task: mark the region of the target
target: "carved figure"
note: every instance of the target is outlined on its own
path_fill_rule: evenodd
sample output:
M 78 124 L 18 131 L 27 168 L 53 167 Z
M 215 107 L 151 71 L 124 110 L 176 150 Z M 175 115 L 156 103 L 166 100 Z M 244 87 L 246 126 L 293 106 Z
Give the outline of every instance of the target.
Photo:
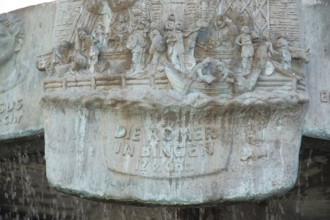
M 243 26 L 241 30 L 241 34 L 236 38 L 235 43 L 243 48 L 241 50 L 241 54 L 242 62 L 241 60 L 242 75 L 248 75 L 251 71 L 252 63 L 254 52 L 254 50 L 252 40 L 254 33 L 250 31 L 249 27 L 247 26 Z
M 74 61 L 72 65 L 72 71 L 77 71 L 88 68 L 89 59 L 91 47 L 92 47 L 92 39 L 91 35 L 87 34 L 87 32 L 86 31 L 82 29 L 78 29 L 76 37 L 75 48 Z
M 310 58 L 310 54 L 309 50 L 302 50 L 302 49 L 290 46 L 289 45 L 288 41 L 285 37 L 281 36 L 277 41 L 277 45 L 280 55 L 281 63 L 284 69 L 290 69 L 291 67 L 291 62 L 292 58 L 301 59 L 306 63 L 308 63 Z
M 186 70 L 185 65 L 184 58 L 185 52 L 183 38 L 182 27 L 181 23 L 177 23 L 175 31 L 170 33 L 167 38 L 167 41 L 168 55 L 175 68 L 179 70 L 184 71 Z
M 76 44 L 76 49 L 78 49 L 81 53 L 82 54 L 86 57 L 88 57 L 89 53 L 92 43 L 92 39 L 91 35 L 87 34 L 87 32 L 86 31 L 82 29 L 78 29 L 77 39 Z
M 104 49 L 106 47 L 106 43 L 105 30 L 104 26 L 100 25 L 97 26 L 97 27 L 93 29 L 92 34 L 92 40 L 99 49 Z
M 193 71 L 193 77 L 192 75 L 193 80 L 195 80 L 199 82 L 205 82 L 209 84 L 216 80 L 216 77 L 214 76 L 216 72 L 216 61 L 210 58 L 206 58 L 204 61 L 196 65 Z
M 148 61 L 152 59 L 151 64 L 153 65 L 157 65 L 159 62 L 160 58 L 162 54 L 165 50 L 165 44 L 164 40 L 157 27 L 157 22 L 156 24 L 155 22 L 150 25 L 150 33 L 151 45 L 149 49 L 149 54 Z
M 279 38 L 277 42 L 277 45 L 279 48 L 281 60 L 281 63 L 284 69 L 290 69 L 291 67 L 291 53 L 290 53 L 288 41 L 284 38 Z
M 232 45 L 233 42 L 232 35 L 231 31 L 232 32 L 231 28 L 232 24 L 232 20 L 225 16 L 218 16 L 215 22 L 217 24 L 213 25 L 215 26 L 216 34 L 216 42 L 217 42 L 215 46 L 225 46 L 226 48 L 230 48 Z
M 194 55 L 195 53 L 196 42 L 199 31 L 203 26 L 202 21 L 200 20 L 198 20 L 196 24 L 196 26 L 193 30 L 186 34 L 184 34 L 185 39 L 186 38 L 184 42 L 185 42 L 185 55 L 186 55 L 185 59 L 186 59 L 185 61 L 187 69 L 192 69 L 196 64 L 196 60 Z M 205 23 L 204 26 L 206 26 Z
M 176 27 L 175 15 L 173 13 L 169 15 L 167 21 L 164 22 L 164 27 L 165 39 L 167 39 L 169 35 L 175 31 Z
M 66 41 L 63 41 L 59 46 L 54 49 L 51 60 L 50 69 L 50 73 L 48 74 L 53 75 L 55 72 L 57 76 L 62 76 L 67 72 L 69 71 L 73 57 L 72 50 L 72 45 L 70 42 Z
M 258 44 L 255 54 L 254 60 L 256 68 L 261 70 L 261 74 L 265 73 L 267 75 L 271 75 L 274 71 L 275 69 L 271 62 L 270 63 L 269 59 L 272 55 L 279 54 L 273 49 L 273 45 L 272 44 L 266 37 L 262 37 L 260 41 Z
M 129 32 L 128 31 L 128 25 L 127 25 L 125 16 L 121 15 L 120 14 L 118 22 L 115 24 L 113 29 L 112 30 L 112 38 L 115 40 L 119 39 L 119 43 L 116 47 L 115 50 L 118 51 L 122 51 L 125 47 L 126 41 L 128 37 Z
M 147 27 L 148 20 L 145 16 L 143 11 L 141 9 L 137 8 L 136 8 L 132 10 L 130 22 L 131 28 L 134 30 L 139 28 L 136 26 L 140 26 L 142 25 L 146 27 Z
M 220 74 L 221 75 L 222 75 L 221 81 L 224 82 L 233 83 L 234 81 L 233 76 L 234 78 L 234 72 L 228 68 L 227 67 L 223 62 L 219 62 L 218 67 L 217 69 Z
M 228 78 L 229 76 L 234 77 L 234 73 L 229 69 L 228 69 L 224 63 L 218 60 L 215 60 L 211 58 L 207 58 L 202 62 L 198 64 L 197 64 L 193 70 L 193 77 L 192 75 L 193 80 L 197 80 L 197 82 L 205 82 L 209 84 L 217 80 L 233 83 L 234 81 L 231 77 L 231 79 Z M 221 75 L 222 77 L 223 78 L 219 79 Z
M 8 13 L 6 14 L 1 14 L 0 17 L 0 79 L 1 84 L 0 89 L 0 93 L 4 92 L 14 87 L 22 82 L 26 75 L 22 72 L 24 68 L 22 64 L 17 64 L 16 59 L 16 54 L 20 51 L 23 44 L 24 35 L 22 26 L 22 22 L 20 18 L 13 14 Z
M 132 62 L 133 66 L 132 70 L 131 75 L 134 75 L 142 71 L 144 66 L 145 56 L 146 49 L 147 43 L 146 35 L 144 31 L 144 24 L 140 24 L 136 26 L 136 28 L 129 37 L 127 43 L 127 48 L 131 50 L 132 54 Z
M 100 52 L 100 51 L 95 42 L 92 42 L 91 48 L 89 54 L 89 63 L 88 61 L 89 66 L 89 70 L 93 73 L 95 73 L 95 67 L 98 62 L 98 56 Z

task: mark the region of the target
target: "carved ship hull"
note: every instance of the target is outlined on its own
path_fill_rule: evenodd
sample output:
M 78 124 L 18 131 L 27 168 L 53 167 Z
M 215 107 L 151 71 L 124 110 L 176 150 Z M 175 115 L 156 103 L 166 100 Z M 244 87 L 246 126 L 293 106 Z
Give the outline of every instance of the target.
M 165 71 L 168 79 L 173 89 L 174 89 L 184 94 L 193 93 L 202 93 L 211 96 L 219 96 L 222 98 L 231 98 L 233 95 L 233 87 L 231 83 L 217 81 L 210 84 L 195 81 L 184 76 L 185 74 L 168 65 L 167 64 Z

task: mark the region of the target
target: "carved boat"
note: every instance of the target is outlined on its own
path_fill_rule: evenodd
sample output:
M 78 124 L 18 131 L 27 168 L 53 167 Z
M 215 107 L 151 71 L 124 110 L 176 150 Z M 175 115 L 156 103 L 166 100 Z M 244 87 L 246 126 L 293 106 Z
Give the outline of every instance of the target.
M 177 70 L 172 66 L 170 65 L 166 65 L 165 72 L 168 79 L 173 89 L 174 89 L 184 94 L 193 93 L 202 93 L 211 96 L 219 96 L 222 98 L 231 98 L 233 95 L 233 86 L 232 84 L 227 82 L 215 81 L 210 84 L 203 82 L 198 82 L 192 79 L 189 79 L 187 74 Z

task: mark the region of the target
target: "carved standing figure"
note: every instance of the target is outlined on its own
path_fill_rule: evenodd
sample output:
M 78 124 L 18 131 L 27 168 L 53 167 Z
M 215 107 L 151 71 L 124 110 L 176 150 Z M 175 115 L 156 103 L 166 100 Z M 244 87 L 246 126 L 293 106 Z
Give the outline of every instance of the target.
M 169 15 L 167 20 L 164 23 L 164 29 L 165 39 L 167 39 L 169 35 L 175 31 L 176 27 L 175 15 L 173 13 Z
M 149 54 L 148 61 L 151 60 L 151 64 L 155 66 L 156 65 L 159 63 L 160 58 L 162 54 L 165 50 L 165 44 L 164 40 L 157 27 L 157 23 L 153 22 L 150 26 L 150 34 L 151 44 L 149 50 Z
M 186 59 L 185 61 L 187 69 L 191 69 L 196 65 L 195 52 L 196 42 L 199 31 L 203 26 L 208 26 L 204 24 L 203 25 L 201 20 L 198 20 L 193 30 L 186 34 L 184 34 L 185 42 L 185 59 Z
M 236 38 L 235 43 L 240 46 L 242 47 L 241 50 L 241 54 L 242 62 L 241 60 L 242 75 L 246 75 L 250 74 L 251 70 L 253 57 L 254 53 L 254 50 L 252 41 L 252 37 L 253 33 L 252 34 L 248 26 L 243 26 L 241 30 L 241 34 Z
M 167 41 L 168 55 L 175 68 L 179 70 L 184 71 L 186 70 L 185 65 L 185 57 L 184 59 L 185 52 L 183 38 L 182 27 L 181 23 L 177 23 L 175 31 L 168 35 Z
M 17 16 L 13 14 L 7 13 L 9 14 L 1 14 L 0 17 L 0 79 L 0 93 L 4 92 L 12 88 L 21 83 L 26 76 L 27 75 L 23 74 L 24 69 L 22 64 L 17 64 L 16 59 L 16 54 L 20 51 L 23 44 L 24 35 L 23 30 L 22 23 L 21 19 Z
M 143 70 L 145 59 L 145 55 L 147 44 L 147 40 L 146 35 L 144 30 L 145 28 L 143 24 L 140 24 L 134 27 L 136 28 L 129 37 L 127 43 L 127 48 L 131 50 L 132 54 L 132 70 L 131 75 L 133 75 L 137 74 Z
M 119 43 L 116 47 L 115 51 L 122 51 L 125 47 L 126 41 L 129 33 L 128 29 L 128 25 L 127 25 L 125 16 L 121 15 L 120 15 L 117 23 L 112 30 L 114 36 L 113 37 L 114 39 L 118 39 Z
M 271 75 L 274 72 L 275 68 L 271 62 L 269 60 L 273 55 L 278 54 L 273 48 L 273 46 L 271 42 L 265 37 L 262 37 L 258 45 L 256 50 L 254 60 L 255 58 L 255 65 L 257 69 L 259 69 L 261 74 Z

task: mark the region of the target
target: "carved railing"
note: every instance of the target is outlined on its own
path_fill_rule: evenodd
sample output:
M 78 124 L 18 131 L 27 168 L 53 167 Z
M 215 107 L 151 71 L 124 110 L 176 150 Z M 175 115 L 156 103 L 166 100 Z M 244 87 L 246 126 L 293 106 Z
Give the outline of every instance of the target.
M 48 92 L 60 90 L 66 90 L 72 88 L 89 88 L 94 90 L 98 89 L 102 89 L 107 90 L 114 89 L 135 88 L 140 86 L 143 87 L 147 87 L 163 89 L 169 88 L 171 87 L 166 77 L 167 76 L 156 76 L 152 75 L 148 77 L 141 78 L 137 78 L 127 77 L 123 75 L 99 76 L 94 75 L 92 76 L 78 76 L 63 78 L 55 78 L 45 79 L 43 85 L 44 92 Z
M 93 76 L 78 76 L 67 78 L 57 78 L 45 79 L 43 84 L 43 88 L 45 92 L 51 92 L 56 91 L 67 90 L 73 88 L 85 88 L 95 90 L 99 89 L 102 90 L 119 89 L 144 87 L 164 89 L 172 88 L 166 76 L 151 76 L 148 78 L 140 78 L 142 79 L 126 77 L 122 75 L 100 76 Z M 286 90 L 299 91 L 306 91 L 305 85 L 303 81 L 292 78 L 286 78 L 288 77 L 269 79 L 268 77 L 260 76 L 256 85 L 256 89 L 260 89 L 268 91 L 271 91 L 283 88 L 286 88 Z

